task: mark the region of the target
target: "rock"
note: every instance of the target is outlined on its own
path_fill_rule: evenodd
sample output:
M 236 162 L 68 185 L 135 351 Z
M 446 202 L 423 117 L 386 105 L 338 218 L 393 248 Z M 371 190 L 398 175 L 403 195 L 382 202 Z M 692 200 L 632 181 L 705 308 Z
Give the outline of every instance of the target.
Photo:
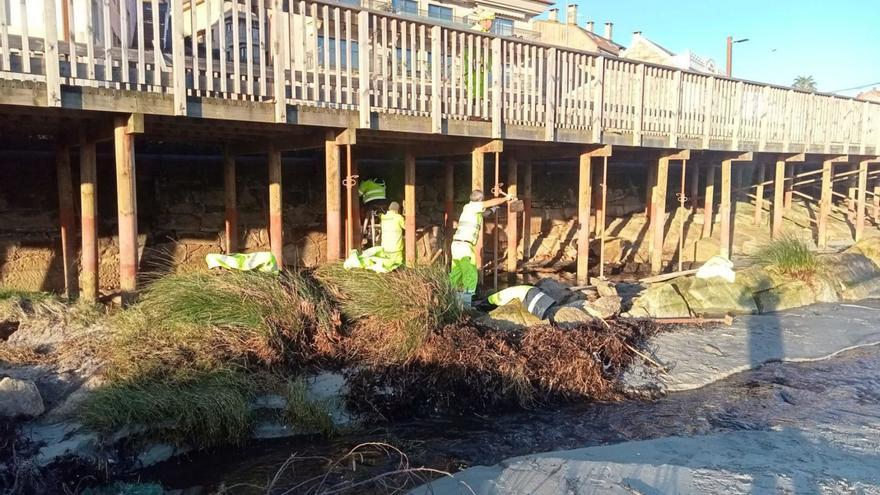
M 831 287 L 831 292 L 845 300 L 859 300 L 874 297 L 880 297 L 880 267 L 864 254 L 849 251 L 844 253 L 825 256 L 822 257 L 823 265 L 833 267 L 833 271 L 822 277 Z
M 792 281 L 773 288 L 768 290 L 756 293 L 755 297 L 760 313 L 765 313 L 790 309 L 812 304 L 816 302 L 816 292 L 814 287 L 802 281 Z
M 43 413 L 45 409 L 42 398 L 35 383 L 29 380 L 20 380 L 7 377 L 0 380 L 0 415 L 11 417 L 36 417 Z
M 686 301 L 672 284 L 668 283 L 662 283 L 650 287 L 637 296 L 633 301 L 632 308 L 629 313 L 634 317 L 647 317 L 660 318 L 683 317 L 691 316 L 691 312 Z
M 718 255 L 720 251 L 720 240 L 710 237 L 709 238 L 699 239 L 694 245 L 693 250 L 694 261 L 700 263 L 704 262 L 714 256 Z
M 686 301 L 690 309 L 694 314 L 704 316 L 715 316 L 727 314 L 754 314 L 759 312 L 753 294 L 749 288 L 735 282 L 730 283 L 720 279 L 699 279 L 690 277 L 678 279 L 673 282 Z
M 875 266 L 880 267 L 880 239 L 874 238 L 867 238 L 869 239 L 864 239 L 855 244 L 846 251 L 846 253 L 850 253 L 861 254 L 873 262 Z
M 569 287 L 555 280 L 549 278 L 545 278 L 538 281 L 534 286 L 538 288 L 558 303 L 563 303 L 572 293 L 569 288 Z
M 609 281 L 596 278 L 590 278 L 590 284 L 595 286 L 600 297 L 611 296 L 618 296 L 618 292 L 615 284 Z
M 517 301 L 513 301 L 505 306 L 498 307 L 488 314 L 475 319 L 477 323 L 494 329 L 504 331 L 521 330 L 535 325 L 548 324 L 549 320 L 542 320 L 531 314 Z
M 564 328 L 571 327 L 590 322 L 594 320 L 594 317 L 589 314 L 584 310 L 573 305 L 560 307 L 553 316 L 553 321 L 558 325 Z
M 584 303 L 584 310 L 592 316 L 603 319 L 607 319 L 621 312 L 622 297 L 614 295 L 613 296 L 609 295 L 601 297 L 594 301 Z

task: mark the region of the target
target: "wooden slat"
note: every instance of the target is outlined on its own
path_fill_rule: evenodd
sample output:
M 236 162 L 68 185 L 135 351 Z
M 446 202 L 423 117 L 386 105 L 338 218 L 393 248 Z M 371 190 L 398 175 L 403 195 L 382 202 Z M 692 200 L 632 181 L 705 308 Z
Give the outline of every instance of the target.
M 73 0 L 62 0 L 66 2 L 67 18 L 68 24 L 66 28 L 67 34 L 64 40 L 68 42 L 68 52 L 70 68 L 70 77 L 76 79 L 79 77 L 78 72 L 78 67 L 76 51 L 76 21 L 77 19 L 76 12 L 73 6 Z
M 186 79 L 185 68 L 184 45 L 183 0 L 172 0 L 172 31 L 173 35 L 172 50 L 172 61 L 174 100 L 174 111 L 175 115 L 186 115 Z
M 501 38 L 492 38 L 492 54 L 491 58 L 492 64 L 491 70 L 493 75 L 492 82 L 492 108 L 491 112 L 492 126 L 492 137 L 497 139 L 502 137 L 503 127 L 503 97 L 502 93 L 503 75 L 502 42 Z
M 341 63 L 342 57 L 341 34 L 341 13 L 339 7 L 333 7 L 334 38 L 333 42 L 334 50 L 334 62 L 335 66 L 334 71 L 335 79 L 334 86 L 334 101 L 338 106 L 342 101 L 342 70 Z M 329 40 L 325 40 L 325 47 L 330 47 Z
M 312 2 L 311 7 L 311 15 L 313 26 L 311 37 L 309 41 L 309 47 L 312 53 L 312 72 L 311 76 L 312 80 L 312 100 L 316 102 L 321 101 L 321 83 L 319 78 L 320 62 L 318 46 L 318 5 Z
M 219 0 L 219 4 L 221 16 L 218 22 L 218 34 L 219 50 L 218 54 L 219 60 L 219 91 L 224 94 L 228 92 L 227 77 L 227 58 L 226 47 L 227 43 L 226 36 L 225 13 L 225 0 Z
M 353 68 L 354 65 L 352 48 L 354 41 L 352 29 L 352 10 L 346 10 L 344 15 L 346 47 L 346 103 L 352 105 L 355 103 L 354 98 Z M 370 68 L 367 62 L 364 72 L 369 73 Z M 369 47 L 364 45 L 366 53 L 369 53 Z M 368 17 L 364 25 L 368 27 Z
M 47 21 L 44 25 L 45 31 L 45 41 L 44 45 L 45 59 L 45 71 L 47 94 L 47 102 L 48 106 L 53 107 L 61 106 L 61 88 L 58 43 L 58 38 L 55 21 L 56 17 L 55 1 L 44 1 L 43 18 Z
M 198 25 L 196 0 L 189 0 L 190 10 L 189 8 L 191 26 L 190 41 L 190 45 L 192 56 L 191 58 L 192 64 L 191 70 L 193 83 L 192 82 L 193 95 L 200 95 L 200 73 L 197 34 L 196 26 Z
M 137 0 L 136 5 L 137 11 L 136 15 L 137 43 L 138 60 L 137 73 L 137 84 L 146 85 L 146 53 L 145 40 L 144 17 L 144 5 L 143 0 Z
M 418 55 L 416 37 L 416 28 L 414 23 L 410 23 L 409 30 L 410 30 L 410 34 L 409 38 L 410 42 L 409 78 L 410 82 L 410 109 L 415 111 L 417 108 L 417 90 L 417 79 Z
M 123 84 L 123 88 L 127 88 L 130 81 L 129 64 L 129 52 L 128 48 L 130 48 L 128 31 L 129 27 L 128 22 L 129 14 L 127 10 L 127 1 L 121 1 L 117 3 L 119 10 L 120 39 L 121 53 L 120 63 L 121 77 L 121 81 Z
M 391 19 L 390 26 L 390 46 L 386 45 L 386 49 L 388 49 L 391 59 L 391 78 L 390 101 L 391 107 L 395 109 L 399 108 L 398 91 L 399 78 L 398 69 L 398 53 L 397 55 L 398 37 L 397 31 L 398 25 L 398 21 L 395 19 Z
M 29 28 L 29 21 L 27 13 L 27 0 L 20 0 L 19 4 L 21 39 L 22 68 L 24 73 L 31 74 L 31 60 Z M 54 26 L 54 18 L 52 24 Z
M 239 4 L 239 0 L 231 0 L 231 20 L 232 42 L 233 81 L 233 91 L 237 97 L 242 94 L 241 85 L 241 76 L 240 67 L 241 61 L 240 52 Z
M 157 88 L 161 87 L 162 83 L 162 72 L 161 67 L 163 66 L 161 45 L 160 30 L 159 3 L 155 2 L 151 2 L 152 41 L 153 55 L 153 85 Z M 209 2 L 214 0 L 208 0 Z M 87 4 L 91 2 L 87 1 Z
M 245 93 L 249 96 L 254 96 L 255 87 L 253 41 L 253 21 L 252 0 L 244 0 L 245 16 L 245 28 L 244 32 L 245 40 L 245 51 L 246 83 Z
M 5 0 L 0 2 L 0 70 L 7 71 L 11 70 L 11 57 L 8 31 L 8 27 L 10 23 L 10 14 L 7 10 L 7 3 Z
M 212 28 L 213 24 L 212 15 L 212 4 L 214 0 L 205 0 L 204 5 L 206 21 L 205 34 L 205 88 L 208 93 L 213 93 L 214 89 L 214 73 Z M 222 15 L 219 24 L 221 30 L 225 29 L 225 22 Z M 221 9 L 221 13 L 224 11 Z
M 428 74 L 427 67 L 428 53 L 426 49 L 426 26 L 423 24 L 419 24 L 419 47 L 418 72 L 420 81 L 419 110 L 422 112 L 427 112 L 427 81 L 429 76 Z M 436 90 L 439 94 L 439 85 Z
M 287 111 L 286 82 L 284 64 L 285 58 L 283 48 L 286 44 L 284 40 L 285 33 L 281 19 L 283 18 L 283 0 L 272 0 L 273 24 L 271 32 L 271 46 L 273 69 L 273 97 L 275 104 L 275 121 L 280 123 L 287 122 Z
M 442 106 L 444 94 L 445 94 L 441 88 L 442 69 L 445 64 L 441 47 L 442 39 L 441 26 L 433 26 L 431 29 L 431 101 L 432 133 L 438 133 L 442 132 Z
M 370 15 L 367 11 L 362 11 L 358 13 L 359 59 L 359 77 L 358 102 L 360 113 L 360 126 L 364 128 L 370 128 L 371 102 L 370 93 L 371 91 L 369 74 L 376 68 L 370 66 L 370 60 L 369 53 L 376 51 L 375 46 L 370 46 L 370 37 L 368 28 Z
M 267 25 L 265 0 L 258 0 L 258 15 L 259 55 L 259 96 L 264 98 L 268 97 L 267 72 L 267 51 L 266 42 L 268 25 Z M 283 74 L 282 79 L 283 82 Z
M 113 82 L 112 41 L 112 30 L 107 27 L 111 26 L 110 7 L 110 0 L 102 0 L 102 7 L 104 55 L 104 79 L 109 82 Z
M 556 100 L 557 72 L 556 67 L 557 48 L 548 48 L 547 65 L 545 84 L 546 85 L 545 96 L 545 141 L 551 141 L 555 140 L 556 114 L 555 104 Z

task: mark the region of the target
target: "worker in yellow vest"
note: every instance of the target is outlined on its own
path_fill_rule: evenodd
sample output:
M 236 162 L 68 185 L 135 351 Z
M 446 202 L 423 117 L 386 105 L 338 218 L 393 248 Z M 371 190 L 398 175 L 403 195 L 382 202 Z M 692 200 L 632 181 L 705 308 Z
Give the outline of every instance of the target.
M 381 245 L 387 258 L 395 264 L 402 264 L 404 260 L 404 237 L 405 223 L 404 218 L 400 213 L 400 204 L 397 202 L 391 202 L 388 208 L 388 212 L 380 215 L 381 237 Z
M 358 191 L 364 205 L 366 205 L 374 201 L 386 199 L 386 186 L 384 180 L 374 178 L 362 181 L 358 186 Z
M 513 301 L 517 301 L 522 304 L 528 312 L 543 320 L 552 306 L 556 304 L 556 301 L 548 295 L 536 287 L 529 285 L 520 285 L 507 288 L 493 294 L 488 297 L 488 303 L 497 306 L 503 306 L 508 304 Z
M 450 276 L 450 281 L 453 287 L 461 293 L 463 301 L 469 304 L 472 297 L 476 291 L 479 275 L 479 269 L 476 264 L 476 247 L 479 240 L 483 225 L 483 214 L 485 210 L 515 199 L 516 198 L 504 196 L 484 201 L 484 196 L 482 190 L 474 190 L 471 194 L 469 203 L 464 206 L 451 245 L 452 262 Z

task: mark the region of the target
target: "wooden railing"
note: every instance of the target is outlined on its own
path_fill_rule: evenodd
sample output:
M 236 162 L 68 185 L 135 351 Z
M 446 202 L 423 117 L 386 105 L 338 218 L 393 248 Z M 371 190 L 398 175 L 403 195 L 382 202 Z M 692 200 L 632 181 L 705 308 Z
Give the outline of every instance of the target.
M 274 102 L 276 122 L 286 122 L 289 105 L 323 107 L 357 112 L 360 127 L 370 127 L 373 113 L 396 113 L 430 118 L 432 132 L 443 133 L 444 121 L 490 121 L 492 137 L 505 137 L 512 128 L 532 129 L 537 139 L 556 140 L 562 132 L 581 141 L 657 146 L 768 151 L 880 152 L 880 104 L 662 67 L 513 38 L 507 38 L 325 0 L 172 0 L 167 3 L 136 0 L 134 12 L 117 0 L 44 0 L 41 12 L 34 12 L 40 2 L 12 0 L 0 3 L 0 79 L 27 79 L 46 83 L 47 105 L 61 106 L 62 85 L 105 87 L 174 95 L 174 114 L 186 115 L 186 97 Z

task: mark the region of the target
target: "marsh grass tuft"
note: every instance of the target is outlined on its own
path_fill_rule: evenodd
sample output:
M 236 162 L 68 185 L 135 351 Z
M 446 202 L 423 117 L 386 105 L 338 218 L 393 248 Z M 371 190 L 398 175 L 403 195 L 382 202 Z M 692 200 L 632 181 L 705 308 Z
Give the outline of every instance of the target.
M 387 361 L 405 361 L 412 358 L 432 331 L 460 320 L 462 316 L 462 309 L 456 293 L 449 283 L 447 270 L 438 265 L 431 265 L 400 269 L 387 274 L 379 274 L 364 270 L 346 270 L 339 264 L 321 266 L 316 275 L 336 298 L 345 317 L 355 323 L 352 334 L 353 349 L 365 356 Z
M 285 411 L 285 418 L 291 425 L 302 430 L 318 432 L 327 435 L 335 434 L 336 429 L 331 416 L 327 402 L 313 399 L 309 397 L 307 383 L 302 378 L 287 382 L 285 394 L 287 401 L 287 407 Z
M 757 263 L 764 267 L 775 271 L 783 275 L 797 280 L 810 281 L 820 272 L 821 264 L 818 257 L 805 242 L 795 237 L 787 236 L 769 242 L 763 245 L 754 256 Z

